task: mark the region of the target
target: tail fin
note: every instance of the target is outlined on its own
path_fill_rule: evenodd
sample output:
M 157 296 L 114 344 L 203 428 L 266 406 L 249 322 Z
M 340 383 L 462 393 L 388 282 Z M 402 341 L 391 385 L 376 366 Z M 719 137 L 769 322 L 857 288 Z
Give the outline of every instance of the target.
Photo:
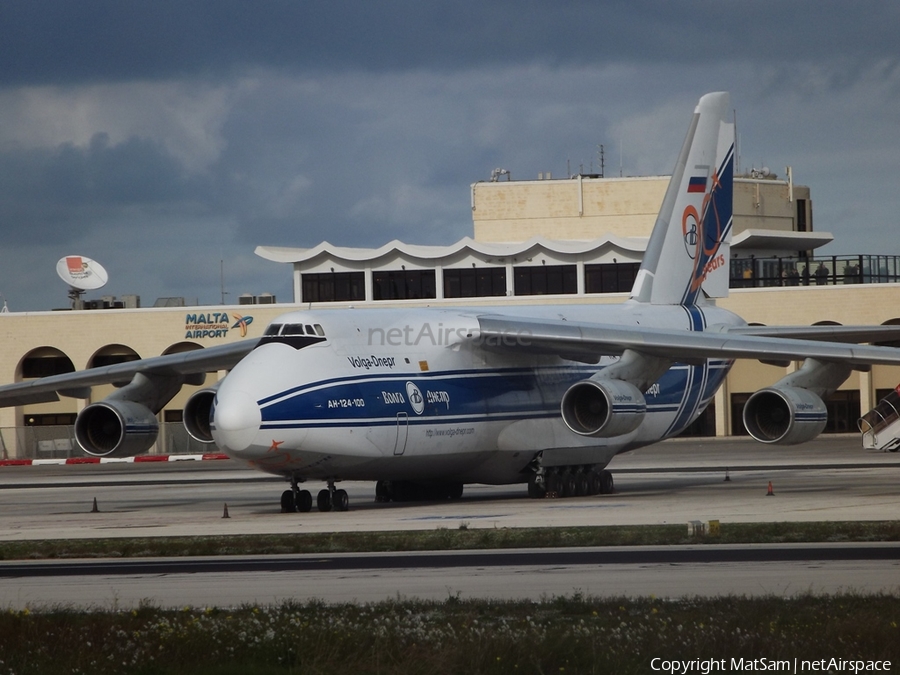
M 729 249 L 731 240 L 734 150 L 734 125 L 728 121 L 731 100 L 727 92 L 704 94 L 696 107 L 689 130 L 672 176 L 631 294 L 633 300 L 654 304 L 694 305 L 704 297 L 726 297 L 728 293 L 729 269 Z

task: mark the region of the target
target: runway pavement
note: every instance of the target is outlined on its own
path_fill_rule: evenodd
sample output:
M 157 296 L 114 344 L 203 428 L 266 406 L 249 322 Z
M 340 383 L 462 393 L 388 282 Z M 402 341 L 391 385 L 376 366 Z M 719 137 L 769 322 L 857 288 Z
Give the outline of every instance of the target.
M 463 498 L 457 502 L 394 504 L 375 504 L 373 483 L 342 483 L 351 496 L 350 512 L 280 514 L 279 495 L 288 486 L 280 479 L 239 467 L 231 461 L 180 463 L 30 467 L 0 468 L 0 540 L 349 531 L 408 530 L 412 529 L 680 523 L 713 519 L 728 522 L 875 520 L 892 519 L 900 516 L 900 454 L 863 451 L 856 436 L 826 437 L 802 446 L 772 448 L 747 440 L 673 440 L 617 457 L 609 467 L 616 479 L 615 494 L 584 498 L 527 500 L 524 486 L 467 485 Z M 95 498 L 100 513 L 90 512 Z M 309 484 L 314 493 L 323 485 Z M 230 518 L 222 518 L 227 503 Z M 766 495 L 771 481 L 774 495 Z
M 900 593 L 900 548 L 897 544 L 663 547 L 422 553 L 267 556 L 243 558 L 70 561 L 0 563 L 0 608 L 69 606 L 128 609 L 148 600 L 161 607 L 199 607 L 320 600 L 332 603 L 373 602 L 399 598 L 435 600 L 480 598 L 537 600 L 556 596 L 639 597 L 673 598 L 730 594 L 789 597 L 805 593 Z

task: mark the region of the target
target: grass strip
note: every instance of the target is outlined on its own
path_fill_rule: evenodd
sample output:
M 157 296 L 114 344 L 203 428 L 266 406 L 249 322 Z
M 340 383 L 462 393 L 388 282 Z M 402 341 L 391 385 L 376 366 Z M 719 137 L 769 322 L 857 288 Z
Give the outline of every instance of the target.
M 0 615 L 0 665 L 5 672 L 50 675 L 58 673 L 208 675 L 301 673 L 308 675 L 342 672 L 404 675 L 466 673 L 637 673 L 666 672 L 662 662 L 695 662 L 690 672 L 737 672 L 761 670 L 788 672 L 861 672 L 867 669 L 845 664 L 878 664 L 881 672 L 896 672 L 900 659 L 900 603 L 895 595 L 865 595 L 695 598 L 671 601 L 658 599 L 598 599 L 576 595 L 536 601 L 472 601 L 449 597 L 442 602 L 397 600 L 363 605 L 327 605 L 317 602 L 231 608 L 164 610 L 145 605 L 132 609 L 111 609 L 83 612 L 65 609 L 9 611 Z
M 37 540 L 30 541 L 0 542 L 0 560 L 51 559 L 57 558 L 156 557 L 359 552 L 467 550 L 521 548 L 660 545 L 711 543 L 788 543 L 900 541 L 900 521 L 852 521 L 836 522 L 722 523 L 718 535 L 689 536 L 686 525 L 652 525 L 542 528 L 467 528 L 403 531 L 311 533 L 178 537 Z

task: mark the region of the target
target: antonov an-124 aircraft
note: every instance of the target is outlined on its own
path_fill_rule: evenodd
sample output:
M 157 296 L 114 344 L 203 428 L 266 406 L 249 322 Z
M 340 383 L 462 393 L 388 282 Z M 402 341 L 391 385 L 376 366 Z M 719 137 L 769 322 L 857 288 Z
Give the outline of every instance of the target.
M 815 439 L 827 422 L 824 399 L 854 371 L 876 364 L 900 364 L 900 349 L 856 344 L 898 337 L 888 327 L 754 327 L 713 302 L 728 293 L 734 154 L 734 135 L 727 92 L 703 95 L 695 110 L 629 300 L 621 304 L 304 310 L 285 313 L 267 327 L 261 339 L 104 367 L 0 387 L 0 406 L 10 406 L 58 400 L 58 394 L 87 398 L 93 385 L 131 380 L 108 397 L 82 409 L 74 426 L 77 442 L 94 456 L 130 456 L 148 451 L 158 435 L 157 413 L 186 384 L 202 384 L 206 372 L 231 368 L 225 379 L 192 395 L 183 411 L 186 428 L 197 439 L 214 444 L 234 459 L 291 481 L 280 502 L 284 511 L 311 511 L 312 494 L 301 486 L 310 481 L 325 483 L 316 500 L 319 511 L 348 510 L 347 491 L 335 488 L 343 480 L 375 481 L 378 501 L 460 497 L 465 483 L 526 484 L 531 497 L 611 493 L 614 482 L 606 467 L 617 454 L 669 438 L 686 428 L 706 408 L 736 358 L 756 359 L 770 363 L 804 362 L 800 369 L 754 394 L 743 409 L 748 433 L 763 443 L 795 444 Z

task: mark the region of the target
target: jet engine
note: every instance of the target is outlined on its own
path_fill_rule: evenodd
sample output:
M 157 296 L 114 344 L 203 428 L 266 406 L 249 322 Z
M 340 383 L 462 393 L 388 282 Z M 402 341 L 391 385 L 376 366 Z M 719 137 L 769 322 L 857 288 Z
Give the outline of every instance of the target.
M 185 382 L 201 386 L 205 375 L 184 375 L 177 373 L 147 373 L 137 372 L 129 384 L 117 390 L 102 401 L 89 405 L 80 412 L 75 423 L 75 437 L 81 447 L 90 455 L 101 457 L 128 457 L 138 455 L 150 449 L 157 439 L 159 427 L 156 415 L 174 396 Z
M 574 432 L 581 435 L 607 438 L 629 433 L 637 428 L 643 420 L 646 412 L 646 403 L 643 395 L 638 388 L 626 381 L 597 377 L 573 384 L 564 394 L 561 401 L 561 414 L 566 425 Z
M 824 403 L 818 395 L 806 389 L 776 385 L 758 391 L 752 395 L 744 406 L 743 417 L 745 428 L 754 439 L 763 443 L 788 445 L 801 443 L 811 440 L 824 430 L 827 420 L 827 411 Z
M 191 395 L 185 405 L 183 412 L 183 423 L 189 435 L 194 439 L 202 443 L 214 443 L 210 423 L 213 404 L 218 386 L 218 382 L 215 386 L 200 390 Z
M 771 386 L 758 391 L 750 397 L 744 407 L 743 420 L 748 433 L 757 441 L 772 444 L 796 444 L 809 441 L 823 431 L 827 422 L 827 410 L 822 400 L 838 389 L 851 373 L 851 366 L 844 363 L 827 362 L 807 357 L 800 369 L 786 376 Z
M 140 454 L 148 450 L 156 440 L 158 433 L 158 422 L 153 412 L 139 403 L 125 400 L 109 399 L 89 405 L 83 409 L 76 419 L 74 429 L 76 440 L 87 454 L 98 457 L 128 457 Z

